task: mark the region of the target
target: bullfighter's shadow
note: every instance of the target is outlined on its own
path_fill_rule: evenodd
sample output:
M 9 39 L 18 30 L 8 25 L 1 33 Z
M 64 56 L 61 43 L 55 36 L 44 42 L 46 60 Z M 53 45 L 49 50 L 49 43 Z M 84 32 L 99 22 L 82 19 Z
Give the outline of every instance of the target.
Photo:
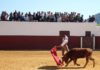
M 39 69 L 49 70 L 53 69 L 51 70 L 63 69 L 81 69 L 85 67 L 60 67 L 60 68 L 56 66 L 42 66 L 37 69 Z

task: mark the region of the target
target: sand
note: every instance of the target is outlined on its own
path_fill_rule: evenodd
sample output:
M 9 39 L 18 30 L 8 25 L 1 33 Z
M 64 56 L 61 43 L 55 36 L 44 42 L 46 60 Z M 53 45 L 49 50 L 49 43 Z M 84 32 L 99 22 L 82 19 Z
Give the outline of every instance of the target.
M 80 70 L 100 70 L 100 51 L 93 51 L 93 56 L 95 60 L 96 64 L 94 68 L 93 69 L 93 65 L 92 61 L 89 61 L 89 62 L 86 68 L 83 68 L 84 64 L 85 64 L 85 60 L 84 58 L 82 59 L 78 59 L 78 60 L 77 62 L 81 65 L 79 66 L 74 66 L 73 62 L 72 62 L 67 66 L 69 67 L 66 67 L 58 68 L 50 52 L 51 51 L 0 51 L 0 70 L 43 70 L 41 69 L 46 70 L 57 70 L 55 69 L 60 70 L 77 70 L 75 69 Z M 59 57 L 61 58 L 61 51 L 57 51 Z

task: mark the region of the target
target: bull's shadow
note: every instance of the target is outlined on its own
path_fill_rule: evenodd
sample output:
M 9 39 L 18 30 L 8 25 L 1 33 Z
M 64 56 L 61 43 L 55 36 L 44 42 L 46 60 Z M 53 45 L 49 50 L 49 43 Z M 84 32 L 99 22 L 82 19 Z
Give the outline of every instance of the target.
M 81 69 L 85 67 L 60 67 L 60 68 L 56 66 L 42 66 L 37 69 L 39 69 L 49 70 L 53 69 L 51 70 L 63 69 Z

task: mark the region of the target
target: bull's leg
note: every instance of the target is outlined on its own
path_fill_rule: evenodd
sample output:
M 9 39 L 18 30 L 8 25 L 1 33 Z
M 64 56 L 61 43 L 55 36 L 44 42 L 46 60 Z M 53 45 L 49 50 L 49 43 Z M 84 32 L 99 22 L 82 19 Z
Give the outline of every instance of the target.
M 89 57 L 86 57 L 86 64 L 85 62 L 84 69 L 86 67 L 89 61 Z
M 93 61 L 93 67 L 95 67 L 95 62 L 94 58 L 90 57 L 90 60 Z
M 68 62 L 67 61 L 65 66 L 69 66 L 68 65 L 72 60 L 71 58 Z
M 77 59 L 72 60 L 74 61 L 74 65 L 80 66 L 81 65 L 77 63 Z

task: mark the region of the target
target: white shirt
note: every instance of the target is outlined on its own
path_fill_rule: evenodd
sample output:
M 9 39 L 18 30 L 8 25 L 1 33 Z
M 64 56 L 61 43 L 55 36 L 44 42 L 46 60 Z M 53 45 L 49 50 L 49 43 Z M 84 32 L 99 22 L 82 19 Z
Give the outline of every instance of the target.
M 66 34 L 65 37 L 61 40 L 63 40 L 61 44 L 62 47 L 68 43 L 68 36 Z
M 66 34 L 65 37 L 64 36 L 63 41 L 66 40 L 68 40 L 68 36 Z

